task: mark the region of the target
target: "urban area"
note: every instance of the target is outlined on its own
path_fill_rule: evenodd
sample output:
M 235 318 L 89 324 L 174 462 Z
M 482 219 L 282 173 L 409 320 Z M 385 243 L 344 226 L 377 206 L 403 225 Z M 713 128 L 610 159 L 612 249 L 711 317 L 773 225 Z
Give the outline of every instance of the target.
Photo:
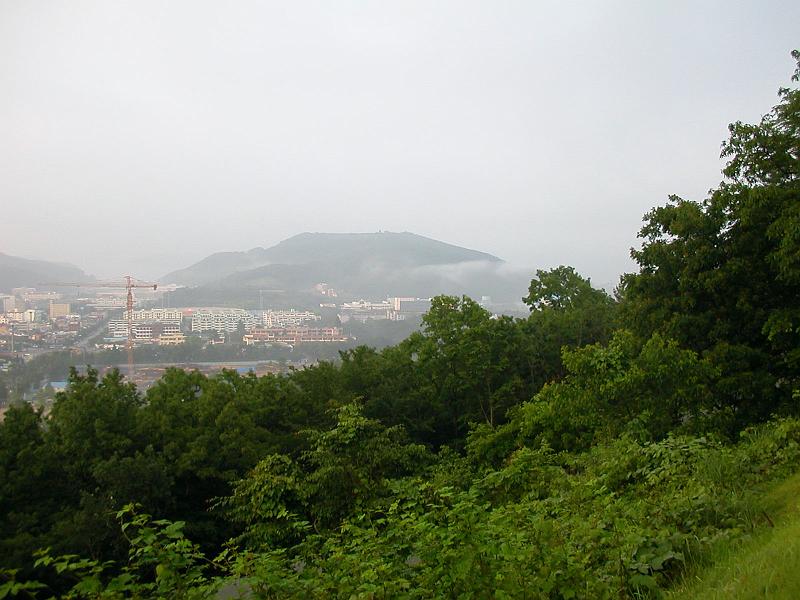
M 161 376 L 170 365 L 211 373 L 228 367 L 243 373 L 252 371 L 258 375 L 306 365 L 313 361 L 306 352 L 293 359 L 292 351 L 299 346 L 341 346 L 357 338 L 348 329 L 357 324 L 364 325 L 418 319 L 430 308 L 430 299 L 407 297 L 339 302 L 335 291 L 325 284 L 318 284 L 315 289 L 321 301 L 317 310 L 302 308 L 260 308 L 255 310 L 236 307 L 195 306 L 173 307 L 165 306 L 175 286 L 137 290 L 129 311 L 125 288 L 109 290 L 87 284 L 78 293 L 28 287 L 11 289 L 11 293 L 0 295 L 0 373 L 49 353 L 67 352 L 80 356 L 79 364 L 96 364 L 104 371 L 119 367 L 136 384 L 146 387 Z M 216 353 L 222 360 L 181 360 L 180 346 Z M 135 371 L 123 362 L 123 351 L 129 348 L 139 356 L 155 356 L 146 362 L 137 361 Z M 257 353 L 259 349 L 284 349 L 290 358 L 281 361 L 267 359 Z M 55 392 L 67 385 L 62 376 L 55 380 L 41 382 L 42 387 Z M 104 364 L 99 357 L 121 358 L 118 364 Z M 167 348 L 173 348 L 171 355 L 163 353 Z M 241 356 L 230 353 L 241 348 Z

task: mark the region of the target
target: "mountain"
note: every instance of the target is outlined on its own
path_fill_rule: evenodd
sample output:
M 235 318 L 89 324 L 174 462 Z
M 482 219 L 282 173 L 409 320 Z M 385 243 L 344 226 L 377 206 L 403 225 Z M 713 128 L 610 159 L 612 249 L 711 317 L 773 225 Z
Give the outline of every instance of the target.
M 79 268 L 68 264 L 22 258 L 0 253 L 0 292 L 7 292 L 16 287 L 36 287 L 42 283 L 55 282 L 86 282 L 92 279 Z
M 255 248 L 245 252 L 222 252 L 213 254 L 187 268 L 170 273 L 161 279 L 166 283 L 176 283 L 186 285 L 200 285 L 219 281 L 233 274 L 268 266 L 322 264 L 331 266 L 338 265 L 362 265 L 369 262 L 395 268 L 458 263 L 476 261 L 501 262 L 499 258 L 485 253 L 467 249 L 408 232 L 398 233 L 383 232 L 346 234 L 324 233 L 300 233 L 269 248 Z
M 163 282 L 227 289 L 280 289 L 289 292 L 308 292 L 319 282 L 327 283 L 343 296 L 383 297 L 387 295 L 428 296 L 443 293 L 491 295 L 499 288 L 509 288 L 508 278 L 504 273 L 503 261 L 496 256 L 446 243 L 408 232 L 396 232 L 339 234 L 331 233 L 301 233 L 269 248 L 257 248 L 244 252 L 225 252 L 214 254 L 185 269 L 173 272 L 162 278 Z M 524 290 L 514 281 L 512 296 L 519 296 Z

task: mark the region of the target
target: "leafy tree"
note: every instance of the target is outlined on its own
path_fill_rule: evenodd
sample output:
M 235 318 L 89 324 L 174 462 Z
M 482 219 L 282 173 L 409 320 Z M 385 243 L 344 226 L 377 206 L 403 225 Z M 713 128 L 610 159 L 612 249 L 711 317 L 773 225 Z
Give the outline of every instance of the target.
M 644 241 L 641 249 L 631 251 L 640 271 L 623 277 L 621 292 L 624 298 L 623 317 L 626 326 L 645 337 L 656 331 L 708 356 L 722 372 L 716 390 L 742 423 L 764 417 L 790 403 L 791 391 L 796 386 L 800 372 L 800 251 L 800 150 L 800 90 L 786 88 L 779 90 L 780 103 L 756 125 L 733 124 L 721 155 L 729 160 L 723 173 L 727 179 L 705 201 L 695 202 L 672 197 L 668 204 L 648 212 L 640 236 Z M 800 75 L 800 52 L 792 53 L 799 65 L 794 80 Z
M 400 477 L 420 470 L 430 459 L 424 446 L 410 443 L 403 429 L 398 426 L 387 428 L 377 421 L 363 416 L 359 405 L 349 404 L 337 409 L 337 425 L 328 431 L 308 431 L 311 448 L 303 455 L 302 460 L 309 472 L 306 479 L 309 508 L 313 522 L 325 527 L 332 527 L 355 510 L 364 511 L 376 497 L 386 493 L 385 480 Z
M 209 378 L 200 373 L 171 369 L 147 392 L 147 403 L 140 411 L 138 426 L 142 435 L 146 435 L 155 453 L 168 467 L 166 474 L 172 481 L 170 510 L 160 514 L 171 518 L 187 520 L 187 530 L 205 549 L 213 547 L 236 532 L 217 514 L 208 510 L 213 499 L 230 494 L 232 482 L 241 477 L 267 455 L 278 452 L 299 452 L 305 447 L 298 431 L 321 421 L 317 413 L 324 413 L 324 409 L 317 410 L 303 389 L 288 378 L 271 376 L 258 378 L 253 375 L 242 376 L 233 371 L 225 371 Z M 155 508 L 145 504 L 148 511 Z
M 244 527 L 244 533 L 237 539 L 254 547 L 269 546 L 296 541 L 308 532 L 310 523 L 319 531 L 336 527 L 343 519 L 371 508 L 375 501 L 389 492 L 386 481 L 420 471 L 433 459 L 422 445 L 410 443 L 403 429 L 398 426 L 387 428 L 377 421 L 363 416 L 361 406 L 351 403 L 336 409 L 336 425 L 328 430 L 310 430 L 304 433 L 309 439 L 309 449 L 296 460 L 280 454 L 269 455 L 262 460 L 242 479 L 236 482 L 231 496 L 219 500 L 216 505 L 234 522 Z
M 522 342 L 516 322 L 510 317 L 495 317 L 468 297 L 439 296 L 433 299 L 431 309 L 423 318 L 423 332 L 409 340 L 421 378 L 420 385 L 437 412 L 434 428 L 438 433 L 437 445 L 445 442 L 462 440 L 467 431 L 470 423 L 483 422 L 493 425 L 504 421 L 506 410 L 529 395 L 523 379 L 526 369 L 522 349 Z
M 800 132 L 800 91 L 787 87 L 779 90 L 778 95 L 781 102 L 762 118 L 758 125 L 745 124 L 740 121 L 729 125 L 731 137 L 723 146 L 722 156 L 730 159 L 724 170 L 724 175 L 737 184 L 752 186 L 781 186 L 798 182 L 800 178 L 800 148 L 797 143 Z M 790 53 L 797 63 L 797 67 L 791 79 L 794 83 L 800 81 L 800 50 L 795 50 Z
M 49 421 L 50 429 L 48 438 L 63 461 L 65 473 L 75 485 L 91 479 L 91 469 L 98 461 L 116 455 L 124 455 L 141 446 L 141 440 L 132 439 L 131 432 L 136 431 L 136 418 L 138 409 L 142 406 L 142 399 L 132 383 L 125 382 L 119 370 L 113 370 L 101 379 L 95 369 L 89 369 L 86 375 L 81 375 L 73 368 L 69 377 L 67 389 L 57 395 Z
M 305 517 L 307 513 L 306 492 L 301 469 L 290 457 L 279 454 L 272 454 L 263 458 L 241 479 L 234 483 L 231 495 L 215 501 L 214 509 L 221 512 L 230 521 L 240 527 L 241 532 L 234 540 L 250 548 L 277 547 L 296 543 L 308 529 Z
M 523 300 L 531 309 L 530 317 L 522 325 L 527 345 L 526 354 L 531 384 L 531 396 L 547 382 L 563 376 L 564 371 L 561 359 L 562 347 L 579 347 L 583 345 L 608 341 L 615 324 L 616 303 L 604 290 L 593 288 L 589 279 L 582 278 L 572 267 L 562 266 L 548 271 L 538 270 L 530 285 L 528 294 Z
M 593 288 L 590 281 L 580 276 L 571 266 L 561 266 L 548 271 L 537 270 L 536 276 L 531 281 L 528 295 L 522 300 L 528 305 L 532 311 L 548 308 L 561 313 L 587 307 L 598 307 L 609 303 L 611 299 L 603 290 Z
M 431 309 L 423 318 L 423 328 L 398 345 L 379 351 L 361 346 L 342 354 L 341 375 L 343 385 L 353 397 L 361 398 L 366 414 L 389 425 L 403 425 L 413 439 L 438 447 L 445 444 L 461 445 L 471 423 L 481 422 L 495 424 L 503 422 L 508 408 L 529 397 L 531 392 L 527 384 L 528 366 L 525 359 L 523 333 L 517 320 L 506 316 L 495 317 L 468 297 L 439 296 L 433 299 Z
M 497 457 L 505 455 L 521 444 L 535 447 L 540 445 L 560 451 L 585 450 L 598 443 L 614 437 L 627 430 L 636 432 L 648 439 L 659 439 L 676 429 L 706 429 L 711 415 L 725 414 L 725 408 L 717 405 L 711 392 L 716 372 L 709 361 L 701 359 L 692 351 L 680 348 L 676 342 L 667 340 L 656 334 L 642 346 L 630 332 L 618 331 L 607 346 L 596 344 L 572 350 L 565 349 L 563 359 L 567 372 L 563 380 L 547 384 L 533 399 L 515 410 L 509 424 L 493 431 L 479 429 L 471 436 L 468 446 L 472 455 L 491 464 L 497 464 Z
M 343 385 L 350 393 L 352 397 L 360 399 L 366 416 L 377 419 L 388 426 L 401 425 L 407 430 L 412 439 L 419 441 L 430 441 L 436 437 L 436 429 L 441 410 L 441 402 L 429 394 L 419 363 L 418 347 L 421 342 L 420 335 L 416 334 L 399 344 L 379 351 L 363 345 L 342 353 L 339 370 Z
M 101 379 L 96 370 L 90 368 L 84 376 L 71 369 L 66 390 L 58 393 L 47 422 L 46 448 L 58 466 L 59 475 L 52 483 L 56 488 L 50 492 L 61 497 L 65 510 L 51 517 L 53 535 L 58 541 L 52 545 L 63 550 L 82 552 L 96 558 L 104 555 L 115 556 L 122 551 L 122 540 L 114 525 L 113 512 L 131 499 L 113 495 L 124 487 L 107 489 L 99 484 L 98 474 L 109 469 L 107 465 L 144 449 L 144 439 L 135 435 L 137 415 L 143 401 L 133 384 L 124 381 L 119 371 L 113 370 Z M 69 541 L 69 545 L 63 545 L 62 540 Z M 146 488 L 148 482 L 141 482 Z
M 44 434 L 41 426 L 42 414 L 26 403 L 11 405 L 0 422 L 0 556 L 6 557 L 6 565 L 23 566 L 40 545 L 49 543 L 45 536 L 52 521 L 52 515 L 59 510 L 59 500 L 54 493 L 58 475 L 53 462 L 44 445 Z
M 84 377 L 73 370 L 66 391 L 57 395 L 51 414 L 45 419 L 28 407 L 12 408 L 2 425 L 1 445 L 8 452 L 0 452 L 4 470 L 0 495 L 0 504 L 8 507 L 0 515 L 0 547 L 7 548 L 12 565 L 22 566 L 26 564 L 21 554 L 43 546 L 51 546 L 60 551 L 77 551 L 93 556 L 119 556 L 121 538 L 110 517 L 124 487 L 103 484 L 112 482 L 99 476 L 102 471 L 111 472 L 107 465 L 141 450 L 141 441 L 134 436 L 136 413 L 142 402 L 133 386 L 124 382 L 117 371 L 100 380 L 96 371 L 90 369 Z M 145 490 L 148 482 L 139 481 Z

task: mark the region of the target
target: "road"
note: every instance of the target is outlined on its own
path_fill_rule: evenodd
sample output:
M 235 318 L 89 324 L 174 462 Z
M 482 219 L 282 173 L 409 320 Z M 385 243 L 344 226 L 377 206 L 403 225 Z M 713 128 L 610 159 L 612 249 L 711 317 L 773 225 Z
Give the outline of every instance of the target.
M 85 350 L 89 349 L 90 341 L 102 332 L 107 327 L 108 323 L 108 319 L 103 319 L 97 326 L 84 336 L 76 343 L 74 347 Z

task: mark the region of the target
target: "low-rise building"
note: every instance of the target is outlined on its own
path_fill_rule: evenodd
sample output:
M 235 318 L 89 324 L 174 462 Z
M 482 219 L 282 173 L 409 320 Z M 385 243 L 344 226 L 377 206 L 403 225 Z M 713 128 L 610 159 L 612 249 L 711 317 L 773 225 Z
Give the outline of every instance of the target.
M 17 309 L 13 309 L 6 312 L 5 315 L 7 322 L 12 323 L 20 323 L 25 322 L 25 311 Z
M 340 342 L 348 339 L 342 332 L 341 328 L 335 327 L 302 327 L 268 328 L 256 328 L 244 335 L 243 340 L 246 345 L 255 345 L 276 342 L 296 344 L 306 342 Z
M 77 332 L 80 331 L 81 325 L 81 318 L 77 315 L 68 315 L 66 316 L 61 316 L 50 320 L 50 325 L 54 331 L 73 331 Z
M 324 296 L 332 297 L 336 297 L 338 296 L 337 292 L 326 283 L 321 282 L 314 285 L 314 291 Z
M 162 346 L 175 345 L 179 345 L 185 343 L 186 337 L 183 333 L 179 332 L 162 333 L 158 339 L 158 344 Z

